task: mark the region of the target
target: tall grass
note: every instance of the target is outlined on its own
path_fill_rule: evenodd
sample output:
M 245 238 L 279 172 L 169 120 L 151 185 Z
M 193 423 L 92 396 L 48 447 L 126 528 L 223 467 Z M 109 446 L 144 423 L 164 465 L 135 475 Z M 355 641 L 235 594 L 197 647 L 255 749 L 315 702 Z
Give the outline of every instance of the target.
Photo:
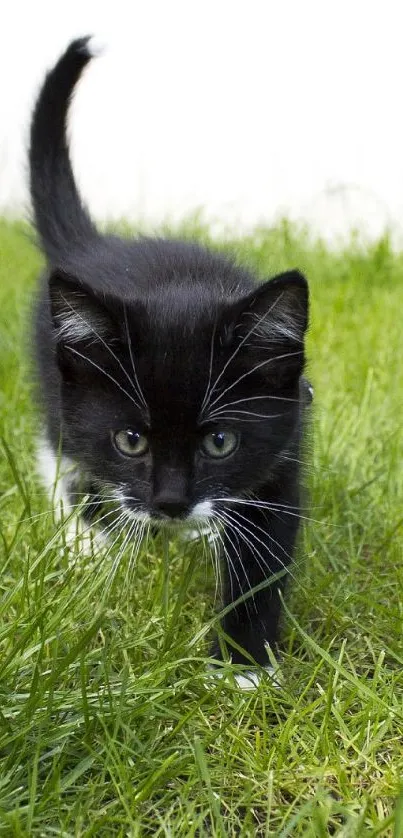
M 285 608 L 281 689 L 264 682 L 253 693 L 240 692 L 231 676 L 213 681 L 206 676 L 208 644 L 215 618 L 215 579 L 201 547 L 151 539 L 138 557 L 134 574 L 128 576 L 130 545 L 110 585 L 111 558 L 103 554 L 72 564 L 34 472 L 34 442 L 42 421 L 33 405 L 34 377 L 29 361 L 31 340 L 28 313 L 41 263 L 22 225 L 0 223 L 0 566 L 0 834 L 7 836 L 330 836 L 403 836 L 403 796 L 399 790 L 403 767 L 402 531 L 403 523 L 402 351 L 403 255 L 392 252 L 387 239 L 365 248 L 354 242 L 343 251 L 332 252 L 285 224 L 222 244 L 265 277 L 296 265 L 307 273 L 311 287 L 310 376 L 316 388 L 311 433 L 314 443 L 307 446 L 309 502 L 293 583 Z M 192 224 L 184 233 L 208 242 L 209 232 Z

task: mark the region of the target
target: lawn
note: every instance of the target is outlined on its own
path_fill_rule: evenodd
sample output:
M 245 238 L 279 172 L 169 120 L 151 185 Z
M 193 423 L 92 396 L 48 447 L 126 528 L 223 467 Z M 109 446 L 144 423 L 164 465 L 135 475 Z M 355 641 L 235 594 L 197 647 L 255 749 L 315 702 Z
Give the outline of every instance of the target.
M 28 311 L 41 263 L 25 226 L 0 222 L 0 836 L 187 836 L 403 836 L 403 827 L 403 675 L 403 467 L 403 365 L 402 360 L 403 254 L 393 253 L 386 238 L 370 248 L 355 242 L 334 253 L 284 224 L 223 244 L 265 277 L 285 268 L 298 267 L 305 271 L 311 287 L 311 328 L 308 343 L 310 376 L 316 388 L 307 462 L 306 520 L 286 606 L 281 688 L 263 682 L 254 692 L 240 692 L 230 675 L 214 682 L 206 678 L 208 642 L 216 616 L 214 572 L 198 545 L 182 546 L 159 538 L 148 542 L 131 571 L 129 548 L 112 579 L 110 555 L 72 565 L 34 473 L 34 443 L 41 420 L 33 404 L 34 377 L 29 365 L 30 333 Z M 209 240 L 207 230 L 194 230 L 200 240 Z

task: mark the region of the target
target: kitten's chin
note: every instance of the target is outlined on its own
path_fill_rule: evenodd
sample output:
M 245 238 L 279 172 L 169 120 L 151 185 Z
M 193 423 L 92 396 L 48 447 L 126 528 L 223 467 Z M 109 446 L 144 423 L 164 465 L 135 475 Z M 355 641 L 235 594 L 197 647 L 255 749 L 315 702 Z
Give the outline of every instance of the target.
M 209 538 L 212 531 L 212 521 L 214 514 L 211 501 L 204 501 L 197 503 L 184 517 L 172 517 L 161 515 L 155 516 L 150 512 L 144 509 L 133 509 L 124 504 L 123 509 L 129 520 L 144 524 L 148 524 L 153 528 L 160 531 L 166 531 L 172 534 L 178 534 L 183 540 L 192 540 L 207 535 Z
M 150 517 L 150 525 L 160 532 L 164 532 L 173 537 L 177 537 L 181 541 L 186 543 L 198 540 L 204 538 L 211 544 L 217 539 L 217 531 L 212 522 L 213 516 L 197 517 L 190 515 L 185 518 L 169 519 L 154 518 Z
M 214 516 L 212 501 L 207 500 L 196 503 L 185 516 L 181 517 L 172 518 L 168 516 L 160 518 L 152 519 L 153 524 L 158 527 L 170 531 L 177 531 L 182 538 L 189 540 L 211 533 L 212 529 L 212 520 Z

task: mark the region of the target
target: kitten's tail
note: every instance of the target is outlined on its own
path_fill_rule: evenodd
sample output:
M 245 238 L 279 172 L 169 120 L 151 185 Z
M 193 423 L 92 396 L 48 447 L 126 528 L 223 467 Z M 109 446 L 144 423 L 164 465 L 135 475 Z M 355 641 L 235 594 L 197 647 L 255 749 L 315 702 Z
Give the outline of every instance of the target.
M 83 70 L 95 53 L 91 52 L 89 36 L 73 41 L 46 77 L 34 108 L 31 126 L 29 156 L 31 197 L 35 224 L 43 250 L 51 264 L 60 263 L 73 249 L 85 247 L 98 235 L 89 215 L 82 203 L 75 183 L 70 161 L 66 134 L 67 116 L 72 94 Z

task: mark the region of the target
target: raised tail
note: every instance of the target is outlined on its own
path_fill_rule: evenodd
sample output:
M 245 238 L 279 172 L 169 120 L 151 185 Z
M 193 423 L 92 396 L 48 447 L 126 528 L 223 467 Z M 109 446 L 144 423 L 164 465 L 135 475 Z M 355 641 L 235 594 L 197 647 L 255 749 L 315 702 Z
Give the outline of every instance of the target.
M 73 250 L 85 248 L 97 234 L 89 215 L 80 198 L 75 182 L 70 161 L 66 133 L 68 109 L 74 89 L 85 67 L 93 56 L 90 47 L 90 37 L 85 37 L 73 41 L 46 77 L 40 92 L 34 109 L 31 126 L 29 156 L 31 197 L 35 224 L 42 248 L 50 263 L 56 265 L 64 261 Z

